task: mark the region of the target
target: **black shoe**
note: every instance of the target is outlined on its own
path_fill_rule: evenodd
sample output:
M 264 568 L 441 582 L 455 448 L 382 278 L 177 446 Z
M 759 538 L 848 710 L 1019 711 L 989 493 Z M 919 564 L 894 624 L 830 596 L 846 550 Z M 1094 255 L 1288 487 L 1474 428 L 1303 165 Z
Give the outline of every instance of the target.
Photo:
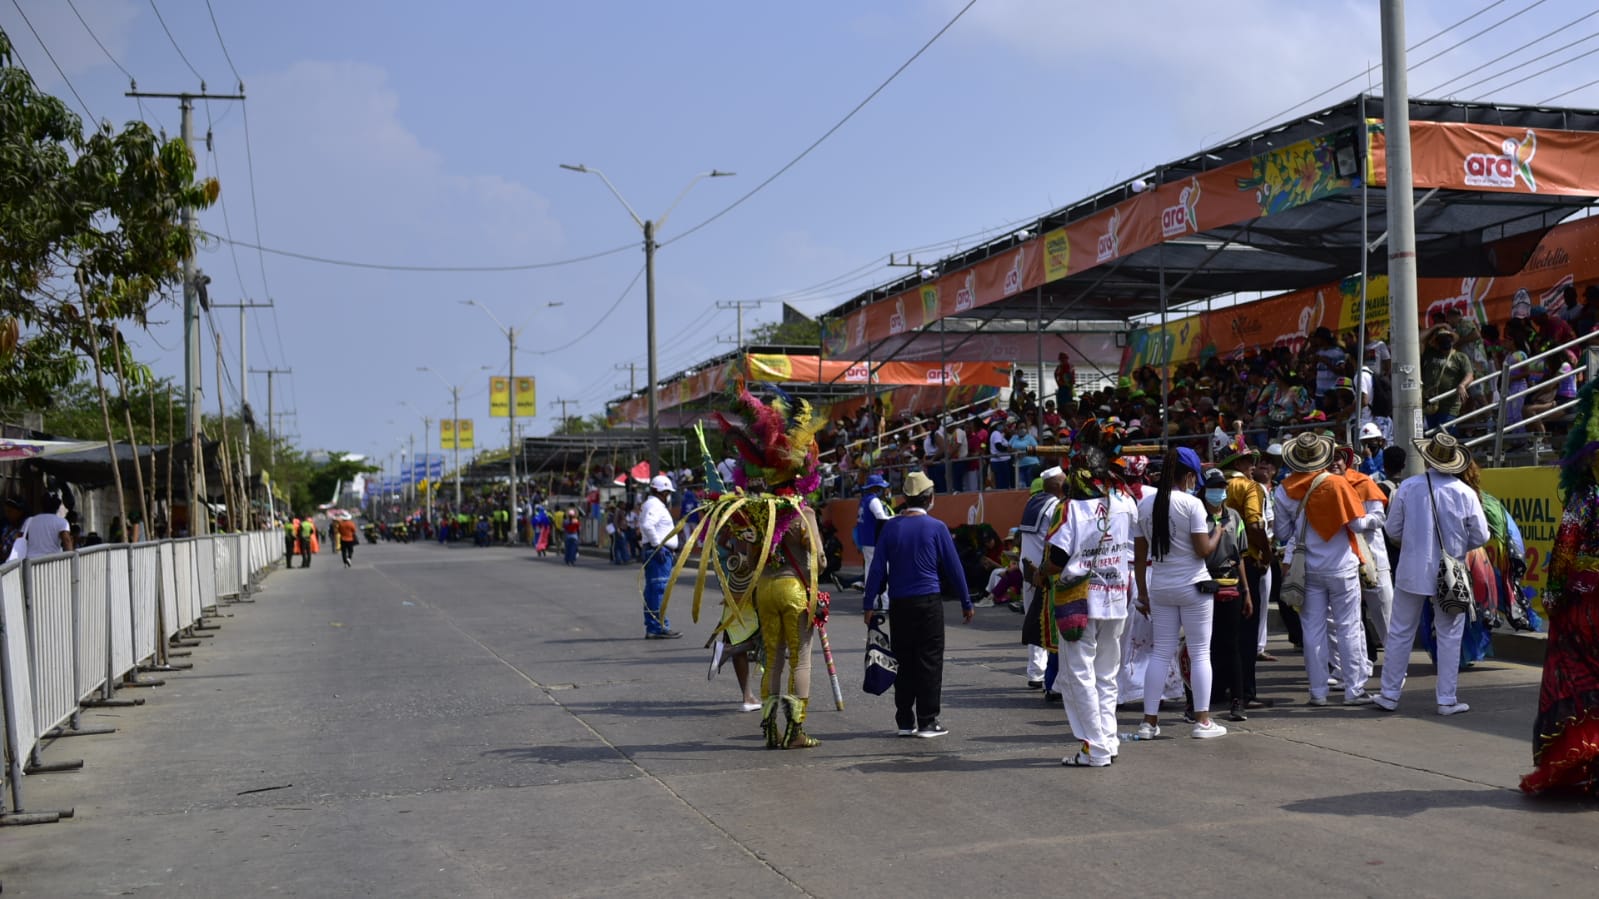
M 1027 683 L 1028 689 L 1039 690 L 1043 688 L 1043 680 L 1030 680 Z
M 669 631 L 654 633 L 648 633 L 645 635 L 646 639 L 677 639 L 683 636 L 680 632 L 667 630 Z
M 922 725 L 916 731 L 915 736 L 922 738 L 933 738 L 947 735 L 949 731 L 936 721 Z
M 1053 704 L 1062 700 L 1062 693 L 1055 691 L 1049 690 L 1044 692 L 1043 697 L 1045 704 Z

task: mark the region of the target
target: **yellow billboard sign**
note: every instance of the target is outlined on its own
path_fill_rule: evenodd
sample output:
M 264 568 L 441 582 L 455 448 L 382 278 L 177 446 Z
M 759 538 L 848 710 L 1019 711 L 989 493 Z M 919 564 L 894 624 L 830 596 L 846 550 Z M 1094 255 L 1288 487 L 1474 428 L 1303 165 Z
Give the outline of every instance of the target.
M 462 449 L 474 449 L 474 438 L 473 419 L 460 419 L 455 421 L 455 433 L 457 448 Z
M 516 417 L 536 417 L 536 383 L 533 377 L 516 377 Z M 490 417 L 508 417 L 511 385 L 509 377 L 495 376 L 490 379 Z
M 441 419 L 439 423 L 440 427 L 440 449 L 451 450 L 456 449 L 455 423 L 454 419 Z

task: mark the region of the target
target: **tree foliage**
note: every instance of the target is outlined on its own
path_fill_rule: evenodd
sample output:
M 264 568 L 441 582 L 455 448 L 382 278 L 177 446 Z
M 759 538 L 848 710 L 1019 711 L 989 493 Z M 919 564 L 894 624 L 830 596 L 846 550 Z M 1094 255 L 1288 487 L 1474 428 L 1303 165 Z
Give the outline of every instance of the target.
M 122 343 L 111 336 L 119 321 L 146 328 L 153 306 L 181 284 L 181 264 L 194 253 L 194 238 L 178 224 L 182 208 L 202 209 L 214 202 L 220 189 L 214 180 L 195 182 L 195 156 L 181 140 L 162 140 L 143 122 L 132 122 L 119 132 L 102 123 L 86 134 L 81 120 L 59 99 L 39 91 L 26 71 L 16 64 L 8 37 L 0 30 L 0 394 L 14 404 L 49 410 L 57 390 L 73 382 L 97 348 L 109 371 Z
M 820 323 L 812 318 L 803 321 L 773 322 L 756 326 L 752 331 L 748 344 L 758 346 L 776 346 L 815 347 L 819 345 L 821 334 Z

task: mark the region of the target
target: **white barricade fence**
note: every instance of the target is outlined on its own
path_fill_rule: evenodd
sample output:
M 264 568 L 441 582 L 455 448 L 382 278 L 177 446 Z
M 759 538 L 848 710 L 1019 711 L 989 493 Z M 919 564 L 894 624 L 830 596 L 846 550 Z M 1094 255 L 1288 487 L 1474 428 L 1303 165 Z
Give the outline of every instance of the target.
M 238 566 L 235 558 L 237 541 L 235 535 L 227 534 L 220 534 L 209 538 L 212 552 L 214 576 L 213 589 L 217 600 L 239 598 L 241 592 L 238 577 Z
M 76 555 L 57 554 L 23 560 L 22 574 L 28 635 L 27 665 L 31 666 L 35 739 L 71 718 L 77 710 L 78 698 L 74 650 L 76 645 L 74 611 Z
M 75 575 L 72 596 L 75 642 L 72 648 L 76 672 L 76 700 L 80 702 L 89 698 L 104 682 L 108 624 L 104 596 L 107 588 L 104 546 L 81 551 L 74 559 Z
M 25 761 L 37 743 L 34 685 L 29 666 L 30 630 L 28 626 L 22 561 L 0 565 L 0 700 L 3 704 L 4 749 L 7 763 L 3 775 L 11 796 L 13 810 L 23 808 L 21 783 Z M 0 795 L 0 806 L 5 805 Z
M 217 587 L 216 558 L 214 544 L 219 539 L 215 536 L 197 537 L 194 556 L 196 564 L 197 605 L 200 612 L 217 606 Z
M 187 629 L 197 622 L 200 616 L 196 593 L 195 556 L 195 545 L 192 539 L 174 540 L 174 572 L 177 606 L 177 617 L 176 630 L 181 631 Z
M 160 570 L 160 545 L 155 543 L 140 543 L 129 548 L 129 582 L 132 635 L 131 646 L 135 664 L 143 664 L 157 657 L 159 644 L 162 639 L 160 620 L 161 585 Z
M 133 628 L 130 577 L 131 558 L 127 544 L 107 546 L 101 555 L 104 560 L 106 586 L 103 600 L 107 616 L 104 695 L 107 699 L 121 679 L 134 671 L 136 664 L 133 647 Z M 88 593 L 84 602 L 93 603 L 98 598 Z
M 157 557 L 157 573 L 159 584 L 159 607 L 161 611 L 161 632 L 158 639 L 164 642 L 171 639 L 182 628 L 179 601 L 179 594 L 176 561 L 176 545 L 171 541 L 163 541 L 158 544 Z

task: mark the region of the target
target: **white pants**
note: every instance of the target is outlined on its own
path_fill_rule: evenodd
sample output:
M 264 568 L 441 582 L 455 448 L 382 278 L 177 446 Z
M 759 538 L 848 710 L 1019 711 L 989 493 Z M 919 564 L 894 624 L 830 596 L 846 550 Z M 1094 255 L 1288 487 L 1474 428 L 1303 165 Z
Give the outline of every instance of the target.
M 1300 613 L 1304 640 L 1303 648 L 1311 698 L 1322 699 L 1327 696 L 1329 672 L 1329 619 L 1338 636 L 1340 675 L 1344 682 L 1345 698 L 1350 700 L 1364 692 L 1365 670 L 1365 649 L 1360 617 L 1360 590 L 1358 570 L 1353 568 L 1341 572 L 1307 572 L 1305 600 Z
M 1260 595 L 1254 598 L 1255 604 L 1262 609 L 1259 618 L 1257 641 L 1257 654 L 1265 653 L 1268 645 L 1268 639 L 1269 601 L 1272 594 L 1272 570 L 1268 565 L 1263 572 L 1260 583 Z
M 1074 737 L 1086 744 L 1089 756 L 1096 761 L 1109 761 L 1118 751 L 1116 708 L 1118 675 L 1121 659 L 1120 638 L 1126 619 L 1090 619 L 1081 638 L 1076 641 L 1062 641 L 1060 645 L 1060 670 L 1056 681 Z
M 1196 712 L 1208 712 L 1213 680 L 1210 649 L 1214 617 L 1214 600 L 1211 594 L 1201 593 L 1193 584 L 1172 590 L 1150 589 L 1150 610 L 1154 641 L 1152 657 L 1145 672 L 1144 695 L 1144 714 L 1150 716 L 1157 715 L 1168 669 L 1177 652 L 1180 631 L 1186 635 L 1190 661 L 1190 685 Z
M 1378 568 L 1378 588 L 1363 589 L 1363 597 L 1366 609 L 1378 634 L 1383 635 L 1386 646 L 1386 636 L 1391 625 L 1391 619 L 1394 601 L 1393 573 L 1387 568 Z
M 1028 651 L 1028 662 L 1026 670 L 1026 677 L 1029 682 L 1040 682 L 1044 680 L 1048 663 L 1048 652 L 1043 647 L 1030 645 L 1026 647 Z M 1024 582 L 1021 593 L 1022 607 L 1026 612 L 1037 614 L 1038 610 L 1034 609 L 1031 604 L 1037 591 L 1035 587 Z
M 1432 601 L 1430 597 L 1395 588 L 1391 622 L 1384 643 L 1385 651 L 1381 692 L 1385 698 L 1396 701 L 1400 698 L 1405 681 L 1411 652 L 1421 618 L 1423 604 Z M 1437 675 L 1436 700 L 1438 705 L 1451 705 L 1456 702 L 1462 639 L 1466 622 L 1464 614 L 1447 614 L 1435 606 L 1434 623 L 1437 647 Z
M 862 578 L 863 582 L 869 574 L 874 554 L 875 546 L 858 547 L 863 557 L 864 565 Z

